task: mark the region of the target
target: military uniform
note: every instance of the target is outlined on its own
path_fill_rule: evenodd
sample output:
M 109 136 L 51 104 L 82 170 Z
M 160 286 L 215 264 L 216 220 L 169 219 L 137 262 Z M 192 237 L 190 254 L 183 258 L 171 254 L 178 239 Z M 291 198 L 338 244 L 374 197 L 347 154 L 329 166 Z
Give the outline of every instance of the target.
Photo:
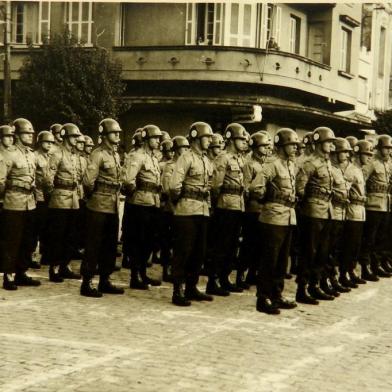
M 36 207 L 36 203 L 34 194 L 35 184 L 36 157 L 30 147 L 25 146 L 18 141 L 15 145 L 3 152 L 4 160 L 1 165 L 1 169 L 0 188 L 5 189 L 2 219 L 2 246 L 0 262 L 1 264 L 1 271 L 5 273 L 12 273 L 16 272 L 16 277 L 24 275 L 28 268 L 30 263 L 33 244 L 34 211 Z
M 78 169 L 78 156 L 73 147 L 62 144 L 57 152 L 51 155 L 49 161 L 49 169 L 51 185 L 52 190 L 48 206 L 48 224 L 49 228 L 48 235 L 48 245 L 45 250 L 43 257 L 52 266 L 60 265 L 62 272 L 64 272 L 76 251 L 77 235 L 75 228 L 77 224 L 80 194 L 80 173 Z
M 212 252 L 211 270 L 209 272 L 210 282 L 218 278 L 222 286 L 229 287 L 228 277 L 232 271 L 238 245 L 238 240 L 241 228 L 242 214 L 245 210 L 244 195 L 244 184 L 243 171 L 244 163 L 242 154 L 228 151 L 224 151 L 215 159 L 214 173 L 212 183 L 212 196 L 215 201 L 214 218 L 214 225 L 216 233 L 225 233 L 225 235 L 216 235 Z

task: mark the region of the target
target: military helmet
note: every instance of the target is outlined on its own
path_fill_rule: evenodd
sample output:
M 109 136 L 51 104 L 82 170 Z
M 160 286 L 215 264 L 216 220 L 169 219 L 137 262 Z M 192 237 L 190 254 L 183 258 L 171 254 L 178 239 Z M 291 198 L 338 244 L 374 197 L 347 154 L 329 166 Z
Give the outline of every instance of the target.
M 55 143 L 55 139 L 53 134 L 49 131 L 44 130 L 44 131 L 39 132 L 37 136 L 37 143 L 47 142 L 51 143 Z
M 166 140 L 162 142 L 161 142 L 160 146 L 160 150 L 163 152 L 169 152 L 173 151 L 173 144 L 172 140 L 168 139 L 170 140 Z
M 277 131 L 277 132 L 274 138 L 274 144 L 278 147 L 280 147 L 291 144 L 299 144 L 299 139 L 297 134 L 293 129 L 287 128 L 282 128 Z
M 231 123 L 226 127 L 225 132 L 225 137 L 228 141 L 229 139 L 233 140 L 238 139 L 247 140 L 247 132 L 245 128 L 245 127 L 240 124 L 236 123 Z
M 328 141 L 334 141 L 336 138 L 334 133 L 332 129 L 328 127 L 320 126 L 322 127 L 318 127 L 313 131 L 313 135 L 312 135 L 314 144 L 315 143 L 322 143 Z
M 137 128 L 132 137 L 131 144 L 135 147 L 139 147 L 143 145 L 142 130 L 142 128 Z
M 191 125 L 189 131 L 189 137 L 192 139 L 200 138 L 206 136 L 213 136 L 212 128 L 211 127 L 208 123 L 202 122 L 196 122 L 192 124 Z
M 313 142 L 313 132 L 307 132 L 304 136 L 302 140 L 305 145 L 306 146 L 311 145 Z
M 354 136 L 347 136 L 346 139 L 350 144 L 350 145 L 353 149 L 354 147 L 358 142 L 358 139 Z
M 116 132 L 122 132 L 122 130 L 119 124 L 116 120 L 110 118 L 106 118 L 100 121 L 98 130 L 100 134 L 105 135 Z
M 373 155 L 374 153 L 374 147 L 372 142 L 368 140 L 359 140 L 357 144 L 355 145 L 353 149 L 356 153 L 360 154 Z
M 166 140 L 171 140 L 170 134 L 166 131 L 162 131 L 161 129 L 162 136 L 161 137 L 161 142 L 164 142 Z
M 77 143 L 81 143 L 85 144 L 85 140 L 84 135 L 81 135 L 77 137 Z
M 334 142 L 335 148 L 334 152 L 336 153 L 343 152 L 348 152 L 353 151 L 353 150 L 348 140 L 344 138 L 340 137 L 337 137 Z
M 161 139 L 163 134 L 159 127 L 155 125 L 150 124 L 145 126 L 144 126 L 141 131 L 142 138 L 145 140 L 146 139 L 157 137 L 158 137 Z
M 388 135 L 380 135 L 378 138 L 377 142 L 377 146 L 376 147 L 380 149 L 381 148 L 392 148 L 392 137 Z
M 209 146 L 209 148 L 214 148 L 218 147 L 221 148 L 224 144 L 224 140 L 222 135 L 218 133 L 214 133 L 212 136 L 212 140 Z
M 30 121 L 26 119 L 22 118 L 17 118 L 19 119 L 14 120 L 12 124 L 15 128 L 15 134 L 33 134 L 35 133 L 32 125 Z
M 57 123 L 53 124 L 52 124 L 49 129 L 53 134 L 59 134 L 61 130 L 62 126 L 61 124 Z
M 7 125 L 3 125 L 1 126 L 0 127 L 0 137 L 9 136 L 14 136 L 15 134 L 15 130 L 14 126 Z
M 172 139 L 173 145 L 173 149 L 176 150 L 182 147 L 190 147 L 189 142 L 187 138 L 183 136 L 176 136 Z
M 93 139 L 89 136 L 88 135 L 84 135 L 85 142 L 85 146 L 88 147 L 93 147 L 94 145 Z
M 269 135 L 266 131 L 259 131 L 251 135 L 251 139 L 249 143 L 249 145 L 253 148 L 257 148 L 261 146 L 267 146 L 271 145 L 272 141 L 270 136 Z
M 72 123 L 67 123 L 63 125 L 60 132 L 61 137 L 73 137 L 71 136 L 77 137 L 82 135 L 82 134 L 79 129 L 78 126 Z

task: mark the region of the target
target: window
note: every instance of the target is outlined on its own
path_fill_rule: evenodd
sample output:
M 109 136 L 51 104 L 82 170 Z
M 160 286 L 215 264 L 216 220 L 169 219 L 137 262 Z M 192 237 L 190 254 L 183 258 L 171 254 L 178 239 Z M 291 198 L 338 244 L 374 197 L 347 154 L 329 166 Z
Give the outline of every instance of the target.
M 67 16 L 67 22 L 68 28 L 72 35 L 77 38 L 78 42 L 86 44 L 91 44 L 91 40 L 92 18 L 92 2 L 83 2 L 78 2 L 68 3 Z
M 381 27 L 380 32 L 380 38 L 379 43 L 380 41 L 379 52 L 378 72 L 378 76 L 383 77 L 384 75 L 385 61 L 386 41 L 386 31 L 385 27 Z
M 257 28 L 256 32 L 257 42 L 257 47 L 264 48 L 269 47 L 267 48 L 279 49 L 280 44 L 281 18 L 281 7 L 279 6 L 268 3 L 269 4 L 259 4 L 257 11 L 257 20 L 256 24 Z
M 202 3 L 204 4 L 187 3 L 186 28 L 186 45 L 222 45 L 222 40 L 223 16 L 224 5 L 219 3 Z
M 13 43 L 26 44 L 25 19 L 25 3 L 14 3 L 12 10 L 12 38 L 11 38 Z
M 289 34 L 290 32 L 289 41 L 289 52 L 297 54 L 301 53 L 300 52 L 300 43 L 301 23 L 301 19 L 293 15 L 290 15 L 290 27 Z
M 42 44 L 48 40 L 50 35 L 50 22 L 51 2 L 49 1 L 40 1 L 39 4 L 39 10 L 38 33 L 38 43 Z
M 363 103 L 367 104 L 368 98 L 368 81 L 366 78 L 359 76 L 358 81 L 358 100 L 362 103 Z
M 341 70 L 345 72 L 350 73 L 351 63 L 351 30 L 342 27 L 341 32 L 341 41 L 340 62 L 339 66 L 340 70 Z

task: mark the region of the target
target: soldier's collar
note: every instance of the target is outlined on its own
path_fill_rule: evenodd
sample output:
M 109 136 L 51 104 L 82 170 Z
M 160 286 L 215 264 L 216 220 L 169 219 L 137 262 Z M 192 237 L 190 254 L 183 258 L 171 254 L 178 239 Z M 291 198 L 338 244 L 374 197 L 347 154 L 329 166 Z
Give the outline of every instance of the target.
M 200 156 L 206 155 L 207 151 L 203 151 L 196 148 L 197 147 L 192 146 L 191 149 L 191 151 Z
M 25 152 L 31 152 L 32 150 L 33 149 L 29 146 L 26 146 L 22 143 L 18 141 L 14 144 L 14 145 L 22 151 Z

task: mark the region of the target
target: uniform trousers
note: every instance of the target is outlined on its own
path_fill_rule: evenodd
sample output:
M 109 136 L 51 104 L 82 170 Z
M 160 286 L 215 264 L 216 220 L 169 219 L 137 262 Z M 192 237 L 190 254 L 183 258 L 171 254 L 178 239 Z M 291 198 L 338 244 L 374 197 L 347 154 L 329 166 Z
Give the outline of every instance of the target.
M 173 213 L 168 211 L 160 211 L 159 224 L 160 225 L 159 232 L 160 252 L 161 250 L 160 257 L 160 261 L 163 266 L 169 266 L 172 254 L 173 244 Z
M 47 245 L 44 250 L 43 257 L 51 266 L 55 266 L 59 265 L 65 267 L 69 264 L 76 249 L 78 231 L 76 230 L 78 215 L 78 209 L 71 209 L 49 208 L 48 211 L 48 218 L 47 222 L 48 226 L 47 237 Z
M 242 215 L 242 211 L 216 208 L 214 212 L 215 226 L 215 235 L 213 247 L 211 255 L 212 259 L 209 267 L 210 269 L 208 274 L 210 278 L 217 278 L 224 279 L 228 278 L 232 271 L 238 247 L 238 239 L 241 231 Z
M 323 278 L 331 278 L 335 277 L 337 272 L 336 268 L 340 267 L 341 260 L 342 242 L 345 225 L 345 221 L 332 220 L 330 224 L 331 226 L 330 231 L 329 254 L 326 263 L 324 271 L 322 275 Z
M 28 269 L 31 258 L 31 250 L 33 246 L 34 222 L 35 210 L 18 211 L 3 209 L 1 216 L 1 222 L 2 224 L 0 229 L 1 235 L 1 239 L 0 246 L 1 250 L 0 265 L 0 272 L 9 273 L 24 273 Z
M 130 256 L 131 262 L 131 270 L 139 270 L 144 274 L 146 270 L 148 260 L 154 248 L 154 236 L 157 229 L 157 221 L 159 210 L 156 206 L 144 206 L 132 204 L 126 202 L 124 208 L 124 219 L 123 223 L 124 227 L 123 238 L 123 242 L 125 246 L 126 254 Z
M 173 215 L 174 241 L 172 269 L 172 275 L 174 284 L 181 284 L 185 282 L 190 287 L 197 285 L 201 267 L 206 255 L 207 234 L 208 224 L 208 217 L 200 215 L 184 216 Z
M 339 266 L 340 275 L 344 275 L 348 272 L 353 272 L 356 267 L 360 251 L 361 246 L 364 222 L 360 221 L 353 221 L 347 220 L 344 225 L 342 253 L 341 262 Z
M 48 209 L 48 203 L 45 201 L 37 201 L 37 204 L 35 212 L 34 230 L 32 242 L 33 248 L 33 252 L 37 246 L 39 241 L 40 252 L 42 255 L 47 244 L 48 226 L 47 227 Z
M 296 282 L 300 285 L 309 284 L 317 284 L 322 276 L 328 259 L 331 227 L 331 220 L 329 219 L 314 218 L 306 216 L 303 216 L 302 220 L 303 230 L 302 229 L 303 237 L 303 258 L 298 259 L 297 274 Z
M 279 298 L 282 294 L 284 286 L 284 280 L 288 264 L 288 260 L 289 256 L 292 237 L 293 226 L 282 226 L 270 224 L 260 223 L 259 231 L 263 241 L 263 245 L 257 248 L 261 251 L 261 256 L 258 273 L 257 296 L 265 296 L 269 298 Z
M 260 213 L 254 212 L 246 212 L 243 214 L 242 227 L 242 241 L 240 248 L 238 271 L 241 273 L 246 271 L 248 269 L 254 273 L 255 273 L 259 266 L 260 251 L 261 247 L 264 242 L 264 238 L 263 235 L 260 235 L 260 225 L 258 219 Z
M 117 213 L 108 213 L 93 211 L 86 208 L 86 224 L 85 239 L 84 243 L 85 247 L 85 251 L 81 266 L 81 273 L 83 277 L 90 278 L 94 276 L 98 265 L 98 272 L 101 277 L 108 277 L 114 271 L 116 259 L 117 247 L 117 241 L 119 226 L 119 218 Z
M 362 244 L 360 255 L 360 264 L 364 266 L 371 266 L 372 269 L 378 268 L 380 261 L 380 257 L 386 248 L 386 242 L 390 240 L 388 233 L 390 215 L 388 212 L 372 211 L 366 210 L 366 220 L 364 224 Z

